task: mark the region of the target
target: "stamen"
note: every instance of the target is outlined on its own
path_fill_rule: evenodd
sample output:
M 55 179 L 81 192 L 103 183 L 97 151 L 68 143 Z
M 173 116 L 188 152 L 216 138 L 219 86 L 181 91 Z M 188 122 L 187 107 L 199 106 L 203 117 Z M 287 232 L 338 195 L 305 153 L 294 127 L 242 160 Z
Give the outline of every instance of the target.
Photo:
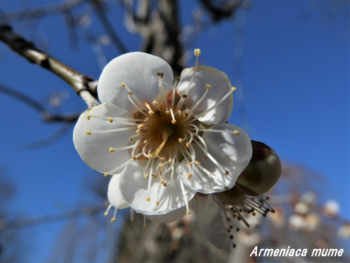
M 87 121 L 88 120 L 90 120 L 90 115 L 88 113 L 86 116 Z
M 147 217 L 143 216 L 144 220 L 144 224 L 143 229 L 146 230 L 147 228 L 146 222 L 146 218 Z
M 205 91 L 201 97 L 196 103 L 190 110 L 189 112 L 192 113 L 204 99 L 207 95 L 211 86 L 212 85 L 208 84 L 206 85 L 206 89 Z
M 176 120 L 174 116 L 173 110 L 174 109 L 170 108 L 170 111 L 172 119 L 171 123 L 174 124 L 176 123 Z
M 237 135 L 239 135 L 239 131 L 237 130 L 232 131 L 230 130 L 224 129 L 226 130 L 217 130 L 209 128 L 210 129 L 198 129 L 199 131 L 208 132 L 214 132 L 221 133 L 225 133 L 225 132 Z
M 181 78 L 177 77 L 176 76 L 175 81 L 172 92 L 172 108 L 174 108 L 175 95 L 176 87 L 180 79 Z
M 162 98 L 165 105 L 166 109 L 168 108 L 167 105 L 167 103 L 165 95 L 163 83 L 163 79 L 164 73 L 157 73 L 157 74 L 159 77 L 159 88 L 160 94 Z
M 108 213 L 112 206 L 112 204 L 110 204 L 104 214 L 106 217 L 108 214 Z
M 143 109 L 144 107 L 144 105 L 142 103 L 137 97 L 125 83 L 124 81 L 122 84 L 121 82 L 121 86 L 125 87 L 127 89 L 129 96 L 133 96 L 133 97 L 138 104 L 139 102 L 139 104 Z M 140 111 L 142 112 L 141 109 Z
M 86 133 L 87 135 L 91 135 L 91 131 L 88 130 Z
M 162 138 L 163 141 L 162 142 L 154 153 L 153 152 L 150 158 L 153 159 L 157 157 L 162 149 L 166 143 L 168 139 L 168 138 L 173 132 L 173 130 L 168 126 L 165 126 L 163 127 Z
M 119 209 L 115 208 L 113 218 L 112 217 L 111 222 L 115 222 L 116 221 L 116 217 L 117 211 Z
M 104 173 L 104 177 L 108 177 L 110 175 L 108 173 Z
M 135 156 L 124 163 L 116 168 L 109 172 L 109 174 L 113 174 L 117 171 L 123 168 L 129 164 L 130 162 L 134 161 L 134 157 L 136 158 L 136 159 L 142 155 L 142 153 L 139 153 L 139 154 Z
M 136 128 L 132 127 L 128 127 L 126 128 L 110 129 L 110 130 L 94 131 L 93 132 L 95 134 L 102 134 L 106 133 L 117 132 L 129 130 L 133 130 Z M 87 134 L 90 135 L 91 135 L 92 132 L 90 131 L 87 131 Z
M 133 222 L 134 222 L 134 211 L 131 207 L 130 209 L 130 221 Z
M 183 196 L 186 206 L 187 210 L 187 214 L 190 215 L 191 213 L 189 209 L 189 207 L 186 193 L 184 187 L 183 183 L 181 180 L 180 184 Z

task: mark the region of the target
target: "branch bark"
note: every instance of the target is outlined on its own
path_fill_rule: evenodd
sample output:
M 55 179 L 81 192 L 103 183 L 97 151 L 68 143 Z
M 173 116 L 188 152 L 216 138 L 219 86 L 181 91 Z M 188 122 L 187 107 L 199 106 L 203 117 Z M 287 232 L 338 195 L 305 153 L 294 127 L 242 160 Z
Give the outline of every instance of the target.
M 62 79 L 69 84 L 86 103 L 89 109 L 90 108 L 99 104 L 99 102 L 94 98 L 98 95 L 92 90 L 96 90 L 96 82 L 91 78 L 76 71 L 72 69 L 45 53 L 36 48 L 34 44 L 28 41 L 19 35 L 13 32 L 11 27 L 8 25 L 0 25 L 0 40 L 6 44 L 14 51 L 20 55 L 26 58 L 29 62 L 37 64 L 42 67 L 50 71 Z

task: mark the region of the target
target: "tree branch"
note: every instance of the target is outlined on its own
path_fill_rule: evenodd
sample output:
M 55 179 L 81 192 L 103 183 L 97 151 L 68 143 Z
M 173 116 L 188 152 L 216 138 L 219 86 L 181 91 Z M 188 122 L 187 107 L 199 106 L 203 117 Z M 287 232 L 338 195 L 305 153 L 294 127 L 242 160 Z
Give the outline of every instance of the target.
M 99 213 L 103 210 L 105 209 L 105 205 L 103 204 L 101 205 L 79 209 L 54 215 L 43 216 L 31 218 L 27 218 L 14 220 L 0 220 L 0 230 L 4 229 L 13 228 L 18 228 L 38 225 L 40 224 L 58 221 L 71 219 L 83 216 L 92 215 Z
M 19 35 L 13 32 L 11 27 L 8 25 L 0 25 L 0 40 L 12 48 L 12 50 L 24 57 L 32 63 L 35 63 L 44 68 L 50 71 L 68 83 L 87 104 L 89 108 L 97 105 L 100 103 L 93 97 L 98 95 L 96 94 L 92 95 L 92 91 L 91 86 L 96 87 L 96 82 L 91 78 L 85 75 L 79 73 L 65 65 L 59 61 L 48 55 L 36 48 L 34 44 L 28 41 Z

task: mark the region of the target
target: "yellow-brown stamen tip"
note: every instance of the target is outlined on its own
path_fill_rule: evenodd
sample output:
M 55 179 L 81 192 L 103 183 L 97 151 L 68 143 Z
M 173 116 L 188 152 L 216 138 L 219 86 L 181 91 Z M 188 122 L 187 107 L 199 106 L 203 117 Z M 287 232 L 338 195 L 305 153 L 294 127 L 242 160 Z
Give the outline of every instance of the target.
M 225 186 L 224 189 L 225 190 L 229 190 L 229 187 Z
M 137 129 L 136 132 L 136 134 L 140 134 L 141 130 L 139 129 Z
M 132 158 L 134 160 L 138 159 L 137 158 L 135 154 Z
M 109 174 L 108 173 L 104 173 L 104 177 L 108 177 Z
M 148 141 L 149 140 L 144 140 L 145 145 Z
M 148 154 L 148 158 L 151 159 L 152 155 L 153 154 Z
M 186 147 L 190 147 L 190 143 L 188 142 L 186 142 Z
M 131 218 L 130 221 L 133 222 L 134 222 L 134 218 Z
M 211 87 L 210 83 L 209 85 L 208 83 L 205 87 L 207 88 L 205 89 L 210 89 Z
M 164 157 L 160 157 L 160 161 L 163 162 L 164 162 L 165 158 L 164 160 Z
M 198 57 L 201 55 L 201 50 L 199 49 L 194 49 L 194 54 L 197 58 Z
M 189 210 L 187 210 L 187 215 L 191 215 L 191 211 Z
M 170 114 L 170 111 L 168 110 L 167 109 L 166 114 Z
M 155 113 L 151 110 L 150 109 L 148 113 L 151 115 L 153 115 Z
M 185 99 L 186 97 L 187 99 L 187 95 L 185 94 L 181 97 Z
M 181 138 L 180 137 L 178 141 L 180 142 L 178 143 L 183 143 L 183 139 Z
M 183 115 L 184 117 L 188 117 L 189 116 L 188 113 L 184 112 Z
M 164 163 L 159 163 L 159 167 L 161 168 L 164 167 Z
M 133 138 L 131 137 L 128 138 L 130 139 L 128 140 L 133 141 Z
M 159 201 L 157 199 L 156 204 L 157 207 L 159 205 Z
M 116 221 L 115 217 L 114 219 L 113 217 L 111 220 L 112 223 Z
M 144 121 L 147 122 L 151 119 L 148 118 L 145 118 Z
M 192 162 L 190 162 L 189 161 L 188 166 L 192 166 Z
M 203 159 L 206 160 L 208 159 L 208 156 L 204 156 Z
M 171 123 L 174 124 L 176 123 L 176 120 L 172 120 Z
M 125 87 L 126 86 L 125 82 L 122 82 L 121 85 L 123 87 Z
M 167 187 L 167 184 L 165 183 L 162 185 L 165 187 Z
M 187 178 L 189 181 L 192 176 L 191 173 L 189 173 L 187 174 Z
M 160 172 L 159 170 L 158 175 L 160 175 L 161 177 L 162 173 L 161 170 Z
M 156 174 L 154 173 L 152 173 L 152 177 L 157 178 L 158 178 Z
M 106 212 L 105 211 L 104 216 L 107 216 L 108 214 L 108 212 Z
M 86 119 L 89 120 L 90 119 L 90 115 L 88 115 L 90 114 L 86 115 Z
M 141 129 L 145 127 L 143 126 L 145 125 L 141 124 L 137 126 L 140 128 L 138 129 Z
M 144 224 L 143 229 L 146 230 L 147 228 L 146 224 L 145 226 Z
M 168 162 L 171 163 L 173 162 L 172 159 L 169 159 Z
M 180 81 L 180 77 L 176 76 L 178 77 L 175 77 L 175 81 L 178 82 Z
M 201 163 L 197 161 L 195 162 L 196 166 L 199 166 L 200 164 Z
M 109 118 L 108 120 L 111 124 L 113 122 L 113 118 Z
M 159 104 L 156 102 L 158 101 L 156 101 L 151 102 L 155 105 Z
M 150 197 L 148 197 L 150 196 L 146 197 L 146 201 L 150 201 Z
M 234 87 L 232 87 L 231 90 L 234 91 L 237 89 Z
M 163 179 L 159 181 L 161 182 L 160 183 L 162 184 L 166 181 Z
M 238 130 L 234 130 L 234 134 L 237 135 L 239 135 L 239 131 Z
M 87 135 L 91 135 L 91 131 L 88 130 L 86 133 Z
M 181 115 L 182 113 L 182 111 L 180 110 L 178 110 L 178 114 Z
M 133 95 L 134 93 L 131 91 L 128 92 L 129 95 Z
M 109 152 L 114 152 L 116 150 L 112 147 L 110 147 L 109 150 Z
M 229 175 L 229 171 L 225 171 L 225 175 L 229 176 L 227 175 Z
M 149 173 L 147 173 L 144 175 L 144 179 L 145 177 L 146 179 L 149 177 Z
M 164 74 L 165 73 L 159 72 L 156 74 L 161 78 L 163 78 Z

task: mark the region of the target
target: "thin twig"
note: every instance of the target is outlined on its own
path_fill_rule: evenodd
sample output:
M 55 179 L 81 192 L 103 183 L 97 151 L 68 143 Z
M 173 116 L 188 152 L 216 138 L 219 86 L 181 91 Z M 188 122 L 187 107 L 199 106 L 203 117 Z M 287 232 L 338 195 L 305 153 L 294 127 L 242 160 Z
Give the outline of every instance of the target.
M 84 208 L 62 213 L 60 214 L 43 216 L 31 218 L 27 218 L 12 220 L 0 220 L 0 229 L 17 228 L 32 226 L 38 225 L 40 224 L 58 221 L 71 219 L 83 216 L 92 215 L 99 213 L 106 208 L 104 204 L 101 205 Z

